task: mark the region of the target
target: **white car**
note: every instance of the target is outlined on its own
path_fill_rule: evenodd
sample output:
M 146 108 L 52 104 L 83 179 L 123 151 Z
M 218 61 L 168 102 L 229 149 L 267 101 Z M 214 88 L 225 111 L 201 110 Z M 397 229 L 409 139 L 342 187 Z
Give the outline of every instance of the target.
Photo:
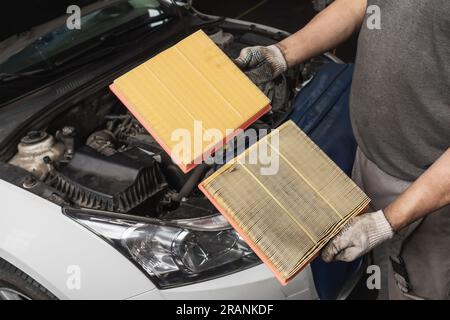
M 212 168 L 200 165 L 192 174 L 183 174 L 150 136 L 108 89 L 108 85 L 121 74 L 193 32 L 201 28 L 230 56 L 236 56 L 244 46 L 271 44 L 286 36 L 285 32 L 268 27 L 245 22 L 203 15 L 188 7 L 161 0 L 129 0 L 125 1 L 95 1 L 81 9 L 80 30 L 76 29 L 77 7 L 68 13 L 53 3 L 55 11 L 36 15 L 35 25 L 30 30 L 30 20 L 22 30 L 19 26 L 0 41 L 0 299 L 318 299 L 317 277 L 308 265 L 288 286 L 281 286 L 273 275 L 195 187 Z M 314 71 L 312 63 L 310 67 L 293 69 L 262 88 L 272 100 L 273 112 L 254 125 L 266 128 L 277 126 L 289 109 L 294 94 Z M 337 297 L 345 297 L 360 275 L 356 271 L 339 290 Z M 323 60 L 334 59 L 331 55 L 316 59 L 316 64 Z

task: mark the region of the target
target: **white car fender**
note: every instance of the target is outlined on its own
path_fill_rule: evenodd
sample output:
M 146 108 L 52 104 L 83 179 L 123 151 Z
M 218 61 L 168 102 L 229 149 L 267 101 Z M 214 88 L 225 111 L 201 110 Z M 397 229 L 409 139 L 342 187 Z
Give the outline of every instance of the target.
M 0 214 L 0 257 L 4 259 L 18 268 L 38 282 L 60 299 L 126 299 L 155 289 L 154 284 L 132 263 L 109 244 L 99 237 L 63 214 L 60 207 L 27 191 L 6 182 L 0 180 L 1 207 Z

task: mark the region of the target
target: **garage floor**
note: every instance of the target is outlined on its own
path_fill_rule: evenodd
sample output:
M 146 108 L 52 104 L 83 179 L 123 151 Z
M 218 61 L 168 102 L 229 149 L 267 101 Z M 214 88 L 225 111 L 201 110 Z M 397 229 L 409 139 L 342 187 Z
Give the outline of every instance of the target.
M 194 0 L 194 7 L 201 12 L 214 15 L 223 16 L 260 23 L 281 29 L 292 33 L 298 30 L 308 23 L 316 15 L 311 0 Z M 338 47 L 336 52 L 337 56 L 346 62 L 354 62 L 356 49 L 356 35 L 342 46 Z

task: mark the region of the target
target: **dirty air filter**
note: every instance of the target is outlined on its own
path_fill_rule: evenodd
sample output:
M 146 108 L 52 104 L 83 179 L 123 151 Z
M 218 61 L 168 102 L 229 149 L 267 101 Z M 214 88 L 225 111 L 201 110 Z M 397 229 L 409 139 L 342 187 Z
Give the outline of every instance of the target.
M 233 135 L 237 129 L 247 127 L 264 114 L 270 110 L 270 101 L 218 47 L 203 31 L 198 31 L 190 36 L 115 80 L 110 88 L 155 139 L 176 162 L 185 173 L 201 162 L 202 158 L 209 156 L 212 152 L 220 147 L 225 137 Z M 211 140 L 198 149 L 195 142 L 187 145 L 184 152 L 178 152 L 179 140 L 174 140 L 173 135 L 177 129 L 182 129 L 189 134 L 189 141 L 195 141 L 195 124 L 202 126 L 198 133 L 201 139 L 205 133 L 212 129 L 221 135 L 212 135 Z
M 225 165 L 201 183 L 199 187 L 248 243 L 259 257 L 270 267 L 282 284 L 286 284 L 292 278 L 317 255 L 322 247 L 341 230 L 342 226 L 351 218 L 365 210 L 370 200 L 293 122 L 289 121 Z M 255 161 L 251 164 L 252 155 L 262 156 L 262 146 L 267 147 L 268 153 L 273 160 L 271 165 L 278 169 L 274 174 L 264 175 L 261 169 L 268 166 Z
M 77 151 L 70 163 L 64 169 L 61 173 L 56 173 L 52 180 L 51 185 L 64 194 L 75 203 L 82 207 L 125 213 L 142 203 L 166 187 L 167 183 L 162 175 L 157 162 L 149 155 L 139 149 L 133 148 L 107 157 L 88 147 L 83 147 Z

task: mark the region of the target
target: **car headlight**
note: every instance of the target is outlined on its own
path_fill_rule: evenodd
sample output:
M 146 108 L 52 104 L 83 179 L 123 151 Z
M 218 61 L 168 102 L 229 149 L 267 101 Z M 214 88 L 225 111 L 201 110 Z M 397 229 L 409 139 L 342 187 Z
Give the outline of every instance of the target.
M 128 215 L 125 219 L 114 214 L 107 216 L 98 215 L 84 211 L 66 210 L 66 214 L 95 233 L 104 238 L 151 277 L 155 284 L 161 288 L 165 288 L 184 285 L 207 280 L 242 270 L 260 263 L 257 257 L 235 230 L 231 228 L 222 215 L 217 215 L 201 218 L 172 221 L 165 221 L 153 219 L 138 219 L 151 222 L 137 222 Z

